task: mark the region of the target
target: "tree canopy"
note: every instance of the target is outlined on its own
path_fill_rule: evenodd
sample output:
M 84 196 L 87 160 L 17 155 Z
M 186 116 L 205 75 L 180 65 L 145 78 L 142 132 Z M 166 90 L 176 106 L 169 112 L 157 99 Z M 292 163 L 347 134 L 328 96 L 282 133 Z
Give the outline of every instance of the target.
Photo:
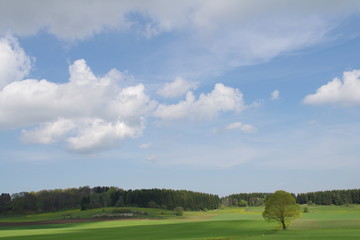
M 214 209 L 218 208 L 220 204 L 220 200 L 219 196 L 205 193 L 182 190 L 160 189 L 148 189 L 126 190 L 115 187 L 95 187 L 91 188 L 85 185 L 85 187 L 64 189 L 46 190 L 35 192 L 25 192 L 17 193 L 12 195 L 4 193 L 0 195 L 0 214 L 5 213 L 17 213 L 38 212 L 55 211 L 65 209 L 81 208 L 83 210 L 94 208 L 107 207 L 120 207 L 127 206 L 142 207 L 161 208 L 171 210 L 179 206 L 187 210 L 191 210 L 195 211 L 199 210 Z
M 299 193 L 297 196 L 297 202 L 301 204 L 310 204 L 329 205 L 333 204 L 335 205 L 356 204 L 360 204 L 360 189 L 350 189 L 348 190 L 335 190 L 321 191 L 305 193 Z
M 280 222 L 284 231 L 288 226 L 293 219 L 300 216 L 300 206 L 296 202 L 295 198 L 293 198 L 289 192 L 279 190 L 272 194 L 269 198 L 265 204 L 265 209 L 262 215 L 266 220 L 270 221 L 274 220 Z

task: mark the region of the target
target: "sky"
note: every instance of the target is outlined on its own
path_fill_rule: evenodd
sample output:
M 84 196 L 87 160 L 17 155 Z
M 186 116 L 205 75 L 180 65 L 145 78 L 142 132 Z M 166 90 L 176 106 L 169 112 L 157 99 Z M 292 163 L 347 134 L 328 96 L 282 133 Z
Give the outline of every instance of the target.
M 200 0 L 168 1 L 162 0 L 104 1 L 96 0 L 42 1 L 0 0 L 0 192 L 9 193 L 86 186 L 115 186 L 125 189 L 160 188 L 189 190 L 216 194 L 223 196 L 236 193 L 257 192 L 272 192 L 280 189 L 296 193 L 326 190 L 359 188 L 360 142 L 360 2 L 348 0 L 288 1 L 232 0 L 210 1 Z

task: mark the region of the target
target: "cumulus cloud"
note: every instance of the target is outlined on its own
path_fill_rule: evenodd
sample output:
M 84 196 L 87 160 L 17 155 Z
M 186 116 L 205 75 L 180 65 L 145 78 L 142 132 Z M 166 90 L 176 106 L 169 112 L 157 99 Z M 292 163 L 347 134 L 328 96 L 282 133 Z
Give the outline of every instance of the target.
M 243 111 L 246 107 L 244 102 L 243 95 L 238 89 L 227 87 L 220 83 L 217 83 L 214 88 L 213 91 L 207 94 L 202 93 L 197 100 L 192 92 L 188 92 L 184 101 L 180 101 L 179 103 L 171 105 L 160 104 L 154 113 L 154 116 L 158 117 L 165 120 L 170 120 L 186 118 L 191 119 L 212 119 L 217 116 L 221 112 L 229 112 L 227 111 L 239 112 Z
M 335 78 L 331 81 L 317 89 L 316 93 L 308 95 L 304 98 L 303 102 L 307 104 L 321 105 L 324 104 L 333 104 L 352 105 L 356 105 L 360 104 L 360 70 L 355 70 L 351 71 L 345 72 L 343 74 L 342 80 L 338 78 Z
M 70 80 L 66 83 L 58 84 L 45 80 L 27 79 L 9 83 L 0 92 L 0 129 L 24 127 L 29 129 L 23 131 L 22 141 L 45 144 L 60 143 L 66 143 L 68 149 L 80 152 L 88 152 L 113 146 L 119 140 L 139 136 L 144 128 L 145 122 L 144 117 L 154 110 L 157 104 L 146 95 L 144 85 L 140 84 L 133 86 L 122 88 L 118 85 L 120 80 L 125 80 L 121 72 L 113 69 L 103 77 L 96 77 L 83 59 L 75 61 L 69 68 Z M 34 124 L 35 128 L 31 129 Z
M 24 51 L 19 45 L 16 39 L 10 36 L 6 36 L 8 37 L 0 38 L 0 89 L 9 83 L 15 81 L 22 80 L 29 72 L 31 68 L 31 58 L 26 55 Z
M 233 130 L 239 129 L 241 131 L 247 133 L 253 133 L 257 131 L 256 127 L 253 126 L 249 124 L 244 124 L 240 122 L 234 122 L 229 124 L 224 128 L 224 129 L 228 131 Z
M 126 138 L 133 138 L 139 136 L 144 128 L 144 124 L 133 125 L 135 124 L 129 124 L 123 121 L 119 121 L 109 122 L 102 119 L 87 119 L 78 126 L 79 129 L 77 135 L 67 138 L 66 140 L 69 144 L 71 150 L 79 152 L 88 152 L 105 149 L 112 147 L 118 140 L 122 140 Z
M 4 86 L 0 91 L 0 130 L 18 128 L 23 129 L 21 138 L 24 143 L 51 144 L 58 144 L 72 151 L 79 152 L 90 152 L 109 148 L 115 146 L 119 141 L 129 138 L 134 138 L 141 135 L 145 127 L 146 117 L 153 116 L 166 120 L 186 118 L 199 120 L 204 119 L 213 119 L 221 112 L 240 112 L 246 108 L 242 93 L 237 89 L 225 86 L 219 82 L 210 93 L 203 93 L 197 98 L 189 89 L 194 88 L 195 84 L 179 78 L 162 89 L 170 95 L 175 96 L 181 92 L 188 91 L 185 100 L 173 105 L 159 104 L 147 95 L 143 84 L 121 87 L 123 82 L 127 80 L 128 75 L 113 69 L 103 76 L 96 76 L 84 59 L 75 60 L 69 67 L 69 81 L 62 83 L 57 83 L 44 79 L 23 79 L 31 67 L 30 59 L 18 45 L 15 39 L 3 39 L 5 49 L 11 49 L 8 59 L 21 59 L 15 67 L 1 70 L 0 75 L 4 73 L 10 76 L 17 76 L 4 81 Z M 20 75 L 18 69 L 26 69 Z M 142 145 L 141 148 L 145 148 L 149 145 Z
M 40 126 L 35 129 L 31 130 L 23 130 L 22 139 L 24 142 L 46 144 L 50 144 L 55 143 L 63 139 L 67 133 L 76 127 L 75 122 L 69 119 L 63 119 L 63 118 L 52 122 L 42 123 L 41 122 Z
M 45 80 L 28 79 L 21 81 L 13 82 L 4 87 L 0 93 L 0 127 L 9 126 L 25 126 L 40 122 L 52 120 L 59 117 L 96 117 L 100 116 L 112 120 L 119 118 L 128 120 L 141 115 L 150 110 L 155 104 L 145 93 L 145 87 L 141 84 L 125 88 L 120 88 L 113 76 L 122 74 L 116 70 L 112 70 L 102 78 L 95 77 L 84 60 L 77 60 L 69 67 L 70 75 L 70 81 L 63 84 L 58 84 Z M 26 114 L 26 118 L 20 117 Z M 116 71 L 118 74 L 111 74 Z
M 131 125 L 122 121 L 114 121 L 112 122 L 97 118 L 84 118 L 82 119 L 59 119 L 52 122 L 42 123 L 39 127 L 29 130 L 23 130 L 22 137 L 23 142 L 28 143 L 49 144 L 62 143 L 66 144 L 69 150 L 77 152 L 85 152 L 85 153 L 108 149 L 112 147 L 120 140 L 127 138 L 133 138 L 139 136 L 144 128 L 143 122 L 137 125 Z
M 172 82 L 170 83 L 165 83 L 165 84 L 162 88 L 157 91 L 158 94 L 166 98 L 175 98 L 183 95 L 189 91 L 189 90 L 194 89 L 197 87 L 197 83 L 188 81 L 182 78 L 178 77 Z
M 277 90 L 275 90 L 270 94 L 270 98 L 271 100 L 275 100 L 279 98 L 280 97 L 280 93 L 279 90 L 275 89 Z

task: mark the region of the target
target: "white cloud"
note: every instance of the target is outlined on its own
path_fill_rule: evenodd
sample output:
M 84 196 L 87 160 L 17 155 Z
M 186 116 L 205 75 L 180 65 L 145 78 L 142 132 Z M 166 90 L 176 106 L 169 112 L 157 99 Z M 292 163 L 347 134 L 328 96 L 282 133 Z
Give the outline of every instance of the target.
M 0 11 L 0 30 L 5 31 L 10 31 L 18 35 L 30 35 L 35 34 L 41 30 L 45 30 L 55 35 L 60 38 L 68 40 L 84 39 L 107 29 L 114 29 L 125 28 L 128 24 L 125 19 L 125 15 L 130 9 L 131 3 L 112 1 L 105 5 L 102 1 L 92 1 L 91 3 L 87 1 L 46 1 L 36 0 L 32 2 L 17 0 L 12 1 L 3 1 Z
M 249 124 L 244 124 L 240 122 L 235 122 L 228 124 L 225 128 L 225 130 L 233 130 L 238 129 L 243 132 L 248 133 L 253 133 L 257 131 L 257 129 L 253 126 Z
M 147 115 L 157 106 L 157 102 L 151 100 L 149 96 L 145 92 L 145 88 L 143 84 L 139 84 L 135 86 L 132 86 L 121 89 L 114 99 L 109 102 L 108 105 L 106 114 L 112 118 L 117 118 L 131 120 L 139 116 L 143 116 Z
M 30 2 L 18 0 L 13 0 L 9 1 L 3 1 L 0 11 L 0 31 L 5 32 L 10 31 L 17 35 L 32 35 L 44 30 L 62 39 L 70 41 L 77 40 L 82 40 L 108 30 L 119 30 L 128 29 L 132 26 L 138 26 L 140 34 L 146 37 L 151 37 L 173 29 L 177 27 L 184 26 L 188 23 L 188 17 L 183 17 L 190 14 L 192 10 L 197 4 L 191 1 L 184 1 L 176 3 L 159 0 L 149 2 L 140 0 L 130 1 L 108 1 L 104 2 L 99 0 L 90 2 L 86 0 L 73 1 L 37 0 Z M 141 16 L 139 21 L 136 15 Z
M 142 144 L 138 147 L 141 149 L 148 149 L 151 145 L 151 143 L 145 143 L 143 144 Z
M 0 89 L 9 83 L 15 81 L 22 80 L 29 72 L 31 68 L 31 59 L 26 55 L 24 51 L 19 45 L 16 39 L 10 36 L 6 36 L 8 37 L 0 38 Z
M 359 10 L 359 3 L 353 0 L 343 1 L 319 1 L 315 3 L 308 1 L 303 1 L 295 3 L 289 3 L 282 1 L 264 2 L 260 0 L 248 1 L 240 1 L 232 0 L 211 2 L 204 0 L 185 0 L 177 3 L 158 0 L 149 2 L 145 1 L 106 1 L 94 1 L 90 3 L 85 0 L 81 1 L 59 1 L 51 0 L 45 1 L 35 0 L 30 3 L 19 0 L 3 1 L 0 13 L 0 29 L 4 31 L 11 29 L 17 34 L 24 35 L 34 34 L 44 29 L 53 34 L 62 38 L 83 38 L 110 29 L 126 28 L 131 24 L 136 23 L 136 19 L 129 18 L 129 13 L 138 13 L 148 19 L 144 24 L 144 33 L 149 30 L 152 34 L 177 28 L 184 28 L 195 27 L 207 32 L 216 30 L 231 22 L 236 22 L 242 25 L 258 19 L 263 16 L 274 17 L 286 14 L 296 19 L 307 15 L 311 16 L 318 15 L 325 17 L 329 14 L 338 15 Z
M 335 78 L 331 81 L 317 89 L 315 94 L 310 94 L 305 97 L 303 102 L 307 104 L 321 105 L 324 104 L 337 104 L 352 105 L 356 105 L 360 104 L 360 70 L 354 70 L 352 71 L 344 72 L 342 80 L 338 78 Z
M 283 2 L 271 2 L 266 3 L 257 1 L 245 2 L 247 1 L 212 1 L 211 3 L 203 4 L 194 14 L 194 28 L 199 39 L 206 48 L 210 49 L 210 57 L 215 57 L 220 60 L 217 64 L 222 65 L 238 66 L 256 64 L 256 63 L 266 61 L 283 53 L 301 48 L 321 42 L 326 36 L 331 27 L 326 18 L 320 15 L 316 10 L 309 8 L 307 12 L 303 10 L 305 4 L 288 5 Z
M 70 81 L 62 84 L 58 84 L 43 80 L 28 79 L 11 83 L 4 87 L 0 92 L 0 128 L 9 127 L 23 127 L 42 122 L 52 121 L 60 117 L 67 118 L 84 118 L 82 117 L 96 118 L 100 117 L 114 121 L 119 119 L 124 120 L 130 120 L 146 114 L 154 108 L 156 104 L 146 95 L 144 86 L 141 84 L 124 88 L 120 88 L 117 80 L 111 77 L 122 73 L 110 74 L 117 70 L 112 70 L 102 78 L 95 77 L 84 60 L 77 60 L 69 67 L 70 75 Z
M 186 100 L 184 101 L 180 101 L 179 103 L 171 105 L 160 104 L 154 113 L 154 116 L 164 119 L 178 119 L 185 118 L 189 116 L 190 116 L 191 109 L 193 105 L 195 102 L 195 98 L 192 92 L 188 92 L 186 96 Z
M 145 93 L 145 86 L 141 84 L 121 88 L 122 83 L 127 80 L 128 75 L 113 69 L 102 77 L 95 76 L 84 59 L 79 59 L 69 66 L 69 81 L 64 83 L 55 83 L 47 80 L 27 79 L 22 80 L 26 73 L 19 75 L 0 89 L 0 130 L 22 128 L 22 141 L 26 143 L 49 144 L 58 144 L 72 151 L 81 152 L 91 152 L 116 146 L 118 142 L 127 138 L 133 138 L 141 135 L 145 125 L 145 118 L 152 115 L 165 120 L 185 118 L 198 120 L 215 118 L 221 112 L 240 112 L 246 108 L 242 93 L 237 89 L 227 87 L 222 84 L 216 84 L 214 88 L 210 93 L 202 94 L 197 98 L 189 90 L 185 100 L 173 105 L 158 104 Z M 180 84 L 171 85 L 167 88 L 172 94 L 182 88 L 180 92 L 196 86 L 184 80 L 179 79 L 174 82 Z M 25 60 L 29 58 L 17 44 L 15 40 L 11 40 L 14 47 L 10 49 L 17 49 L 11 53 Z M 14 67 L 12 71 L 17 71 Z
M 66 140 L 69 144 L 69 149 L 78 152 L 89 152 L 106 149 L 114 146 L 114 145 L 118 140 L 122 140 L 126 138 L 133 138 L 139 136 L 144 128 L 144 124 L 134 125 L 129 125 L 122 121 L 108 122 L 102 119 L 87 119 L 78 127 L 79 129 L 77 135 L 67 138 Z
M 173 2 L 159 0 L 151 1 L 92 1 L 44 1 L 36 0 L 31 2 L 18 0 L 4 1 L 0 10 L 0 33 L 9 31 L 17 35 L 28 35 L 35 34 L 40 31 L 46 31 L 62 39 L 71 41 L 79 39 L 84 39 L 108 30 L 138 29 L 144 37 L 156 36 L 166 32 L 173 31 L 184 36 L 179 40 L 174 39 L 170 45 L 178 47 L 180 43 L 184 51 L 175 53 L 174 58 L 182 58 L 175 61 L 174 65 L 181 61 L 186 69 L 192 66 L 199 71 L 201 66 L 205 73 L 211 71 L 218 72 L 230 67 L 252 64 L 268 60 L 283 53 L 300 49 L 326 40 L 329 32 L 338 25 L 343 16 L 349 16 L 360 9 L 360 2 L 351 0 L 345 1 L 330 1 L 322 0 L 315 3 L 310 1 L 288 2 L 282 0 L 266 2 L 260 0 L 248 1 L 229 0 L 225 1 L 188 0 Z M 199 51 L 193 51 L 194 47 L 200 47 Z M 169 47 L 169 52 L 174 52 L 173 48 Z
M 58 142 L 60 140 L 73 129 L 74 129 L 76 125 L 75 125 L 74 121 L 67 119 L 59 119 L 53 122 L 41 123 L 40 126 L 35 129 L 31 130 L 23 130 L 22 139 L 24 142 L 46 144 L 50 144 Z
M 61 119 L 50 122 L 40 124 L 40 126 L 34 129 L 28 130 L 23 130 L 22 139 L 24 143 L 52 144 L 57 143 L 65 143 L 68 149 L 75 152 L 85 152 L 85 153 L 108 149 L 114 146 L 117 142 L 126 138 L 134 138 L 141 135 L 142 131 L 144 128 L 144 124 L 142 123 L 138 125 L 130 125 L 121 121 L 116 121 L 112 122 L 101 119 L 83 118 L 85 119 Z
M 148 157 L 147 156 L 147 160 L 153 163 L 155 163 L 157 159 L 156 155 L 152 155 Z
M 280 94 L 279 90 L 275 89 L 270 95 L 271 95 L 271 100 L 274 100 L 279 99 Z
M 175 98 L 183 95 L 189 91 L 189 90 L 196 89 L 197 85 L 197 83 L 191 82 L 179 77 L 177 77 L 173 82 L 169 83 L 165 83 L 165 85 L 160 89 L 156 92 L 160 95 L 167 98 Z
M 123 75 L 114 69 L 103 77 L 96 77 L 84 60 L 77 60 L 69 67 L 70 81 L 62 84 L 58 84 L 43 80 L 28 79 L 11 83 L 5 86 L 0 92 L 0 129 L 19 128 L 38 126 L 33 129 L 27 129 L 23 131 L 22 141 L 45 144 L 60 143 L 66 143 L 68 149 L 80 152 L 89 152 L 108 148 L 114 145 L 117 141 L 141 135 L 145 122 L 144 117 L 152 112 L 157 103 L 145 94 L 145 87 L 141 84 L 123 88 L 119 86 L 118 81 L 125 80 Z
M 217 116 L 221 112 L 229 112 L 227 111 L 239 112 L 243 111 L 246 107 L 244 102 L 243 95 L 238 89 L 227 87 L 220 83 L 215 85 L 215 86 L 213 91 L 207 94 L 201 94 L 196 101 L 195 97 L 192 92 L 188 92 L 184 101 L 180 101 L 179 103 L 171 105 L 160 104 L 154 113 L 154 116 L 161 118 L 165 120 L 169 120 L 185 118 L 192 119 L 212 119 Z

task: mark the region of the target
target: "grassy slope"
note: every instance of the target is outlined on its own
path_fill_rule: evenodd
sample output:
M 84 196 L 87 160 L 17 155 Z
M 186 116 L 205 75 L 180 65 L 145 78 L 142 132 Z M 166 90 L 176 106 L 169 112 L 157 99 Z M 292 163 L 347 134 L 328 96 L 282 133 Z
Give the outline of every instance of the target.
M 12 216 L 0 215 L 0 222 L 24 222 L 41 221 L 52 220 L 70 219 L 92 218 L 94 215 L 101 214 L 111 214 L 113 210 L 118 209 L 129 209 L 133 211 L 142 212 L 146 212 L 148 215 L 139 215 L 134 218 L 168 218 L 174 215 L 172 211 L 159 209 L 140 208 L 130 207 L 122 208 L 118 208 L 110 207 L 112 208 L 107 208 L 93 209 L 82 211 L 78 209 L 62 211 L 45 213 L 35 214 L 31 214 Z
M 287 231 L 278 230 L 278 226 L 274 223 L 268 223 L 263 220 L 261 216 L 262 208 L 250 208 L 246 211 L 245 209 L 235 208 L 205 212 L 189 212 L 183 217 L 160 220 L 148 220 L 116 221 L 91 223 L 69 224 L 49 225 L 25 227 L 6 227 L 0 228 L 0 239 L 22 239 L 27 240 L 40 239 L 100 239 L 104 240 L 111 239 L 162 239 L 166 240 L 177 239 L 272 239 L 324 239 L 328 240 L 335 239 L 360 239 L 360 206 L 350 207 L 334 207 L 312 206 L 309 213 L 305 213 L 302 218 L 295 221 Z M 156 215 L 159 210 L 152 210 Z

